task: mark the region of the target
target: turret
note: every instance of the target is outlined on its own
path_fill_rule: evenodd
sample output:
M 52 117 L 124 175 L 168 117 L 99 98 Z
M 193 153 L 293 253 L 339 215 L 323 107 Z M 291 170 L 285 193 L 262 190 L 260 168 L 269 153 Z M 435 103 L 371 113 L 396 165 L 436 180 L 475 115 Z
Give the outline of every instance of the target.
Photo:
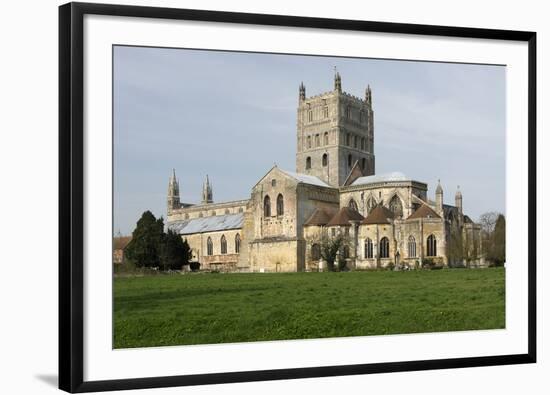
M 167 205 L 169 213 L 172 209 L 176 209 L 180 207 L 179 184 L 175 172 L 174 168 L 172 174 L 169 180 L 168 192 L 167 197 Z
M 369 84 L 367 88 L 365 91 L 365 102 L 370 108 L 372 105 L 372 92 Z
M 213 198 L 212 187 L 209 181 L 208 175 L 206 175 L 206 179 L 203 185 L 202 198 L 202 203 L 204 204 L 213 203 Z
M 457 186 L 457 190 L 455 194 L 455 205 L 457 208 L 459 215 L 459 219 L 462 225 L 463 219 L 463 211 L 462 194 L 460 190 L 460 186 Z
M 438 179 L 438 184 L 435 192 L 436 198 L 436 210 L 441 216 L 443 213 L 443 190 L 439 180 Z
M 342 92 L 341 79 L 340 75 L 336 70 L 334 80 L 334 90 L 340 93 Z
M 299 88 L 299 99 L 300 101 L 304 101 L 306 97 L 306 90 L 305 86 L 302 81 Z

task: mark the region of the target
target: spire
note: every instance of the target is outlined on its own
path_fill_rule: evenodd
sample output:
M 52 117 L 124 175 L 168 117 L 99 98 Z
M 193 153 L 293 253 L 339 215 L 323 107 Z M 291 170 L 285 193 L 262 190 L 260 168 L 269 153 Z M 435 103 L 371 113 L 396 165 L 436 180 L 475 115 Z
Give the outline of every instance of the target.
M 435 192 L 436 194 L 436 212 L 440 215 L 444 214 L 443 213 L 443 189 L 441 185 L 439 178 L 438 180 L 438 184 Z
M 206 175 L 206 179 L 204 183 L 203 184 L 202 199 L 202 203 L 204 204 L 213 203 L 212 191 L 212 187 L 210 183 L 208 175 Z
M 168 189 L 167 200 L 168 211 L 170 212 L 172 209 L 176 209 L 180 207 L 179 186 L 178 181 L 176 177 L 175 169 L 174 168 L 170 177 Z
M 367 88 L 365 91 L 365 101 L 368 106 L 371 106 L 372 104 L 372 92 L 369 84 Z
M 299 88 L 299 99 L 300 101 L 304 101 L 306 97 L 306 90 L 305 86 L 302 81 Z
M 334 80 L 334 90 L 338 92 L 341 92 L 342 90 L 341 83 L 341 79 L 340 75 L 335 66 L 334 69 L 335 73 Z

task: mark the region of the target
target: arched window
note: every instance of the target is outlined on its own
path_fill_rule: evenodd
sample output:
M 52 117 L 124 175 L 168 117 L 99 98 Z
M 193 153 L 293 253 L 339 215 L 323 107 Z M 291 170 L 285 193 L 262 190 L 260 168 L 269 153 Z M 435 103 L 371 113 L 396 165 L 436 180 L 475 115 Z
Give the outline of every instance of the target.
M 227 242 L 225 236 L 226 235 L 222 235 L 220 243 L 220 246 L 221 254 L 227 254 Z
M 313 119 L 313 111 L 309 110 L 308 113 L 308 120 L 310 123 Z
M 270 199 L 269 195 L 266 195 L 264 199 L 264 217 L 270 217 L 271 215 L 271 208 Z
M 365 150 L 365 138 L 361 138 L 361 150 Z
M 358 207 L 357 204 L 353 198 L 349 200 L 348 207 L 353 210 L 358 211 Z
M 365 241 L 364 248 L 364 255 L 365 259 L 369 259 L 373 258 L 373 243 L 371 239 L 369 238 L 368 237 Z
M 364 113 L 361 109 L 360 114 L 360 123 L 363 123 L 364 119 Z
M 346 108 L 346 116 L 347 118 L 351 118 L 351 108 L 352 107 L 348 106 Z
M 213 245 L 212 241 L 210 237 L 208 237 L 207 242 L 207 255 L 209 256 L 213 255 Z
M 345 245 L 343 249 L 343 257 L 344 259 L 348 259 L 350 256 L 350 251 L 349 246 Z
M 395 218 L 402 218 L 403 216 L 403 207 L 401 201 L 401 199 L 396 195 L 394 195 L 390 201 L 389 205 L 389 209 L 394 213 Z
M 351 146 L 351 135 L 348 133 L 346 136 L 346 144 L 347 146 Z
M 354 148 L 358 148 L 358 136 L 354 136 Z
M 306 170 L 311 169 L 311 157 L 307 157 L 306 160 Z
M 389 258 L 389 241 L 387 237 L 383 237 L 380 241 L 380 252 L 379 254 L 380 258 Z
M 243 209 L 241 206 L 238 211 L 240 213 L 244 212 L 243 211 Z
M 226 209 L 224 213 L 227 215 L 228 214 L 230 214 L 230 210 L 228 209 Z
M 320 146 L 320 138 L 319 134 L 316 134 L 315 137 L 315 146 L 318 147 Z
M 311 136 L 307 136 L 307 148 L 310 149 L 311 147 Z
M 376 205 L 376 203 L 375 199 L 371 196 L 367 201 L 367 213 L 369 214 Z
M 434 257 L 432 256 L 437 256 L 437 243 L 436 239 L 434 235 L 430 235 L 427 239 L 427 256 Z
M 313 244 L 311 248 L 311 259 L 314 260 L 319 260 L 321 257 L 321 249 L 319 244 Z
M 212 211 L 211 214 L 211 216 L 216 216 L 216 211 Z
M 325 106 L 323 109 L 323 114 L 324 118 L 328 118 L 329 115 L 328 106 Z
M 411 234 L 408 239 L 408 256 L 409 258 L 413 258 L 416 257 L 416 243 L 415 239 Z
M 240 253 L 240 249 L 241 239 L 239 234 L 236 234 L 235 239 L 235 253 Z
M 187 212 L 185 215 L 185 219 L 189 219 L 189 215 Z
M 326 154 L 323 154 L 322 159 L 322 166 L 325 167 L 328 165 L 328 154 L 324 153 Z
M 282 194 L 279 194 L 277 197 L 277 214 L 278 216 L 282 216 L 284 213 L 284 199 Z
M 203 214 L 201 211 L 198 216 L 200 218 L 204 217 L 203 216 Z
M 324 145 L 328 145 L 329 143 L 329 137 L 328 132 L 325 132 L 324 135 Z
M 348 156 L 348 167 L 351 167 L 352 165 L 352 156 L 350 153 Z
M 366 167 L 366 159 L 364 158 L 362 158 L 362 161 L 361 166 L 364 171 Z

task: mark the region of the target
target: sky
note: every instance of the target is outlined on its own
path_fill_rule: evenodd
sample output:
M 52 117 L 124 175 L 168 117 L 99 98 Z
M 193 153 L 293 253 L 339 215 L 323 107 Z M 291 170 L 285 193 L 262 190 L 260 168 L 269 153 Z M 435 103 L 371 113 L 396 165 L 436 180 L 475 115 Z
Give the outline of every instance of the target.
M 463 195 L 464 212 L 475 220 L 486 211 L 505 211 L 505 66 L 270 54 L 117 46 L 114 50 L 113 80 L 114 120 L 114 233 L 131 234 L 138 219 L 146 209 L 166 219 L 166 197 L 169 177 L 174 167 L 179 181 L 181 202 L 200 203 L 203 182 L 207 174 L 212 182 L 214 202 L 249 198 L 252 186 L 275 164 L 283 169 L 295 171 L 296 135 L 296 116 L 299 84 L 304 82 L 307 96 L 332 91 L 335 66 L 341 75 L 343 91 L 364 98 L 365 87 L 370 84 L 373 98 L 376 174 L 399 171 L 411 178 L 428 184 L 428 197 L 432 199 L 439 178 L 443 187 L 445 204 L 454 204 L 454 197 L 458 184 Z

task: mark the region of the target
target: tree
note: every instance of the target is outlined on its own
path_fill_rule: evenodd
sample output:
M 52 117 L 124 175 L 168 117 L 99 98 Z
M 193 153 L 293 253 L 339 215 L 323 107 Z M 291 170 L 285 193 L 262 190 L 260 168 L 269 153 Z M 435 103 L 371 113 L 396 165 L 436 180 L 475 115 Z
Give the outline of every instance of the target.
M 160 263 L 160 250 L 163 239 L 164 231 L 164 223 L 162 217 L 158 219 L 149 211 L 145 211 L 138 221 L 135 229 L 132 234 L 132 239 L 128 244 L 125 250 L 126 257 L 137 267 L 158 267 Z
M 345 246 L 347 245 L 347 238 L 340 234 L 333 237 L 329 237 L 326 233 L 323 233 L 318 241 L 317 241 L 320 246 L 320 255 L 323 260 L 327 263 L 327 267 L 329 271 L 336 271 L 335 261 L 339 251 Z M 345 265 L 345 261 L 341 260 L 338 265 L 338 269 L 341 270 Z
M 160 253 L 160 265 L 163 270 L 181 270 L 184 265 L 188 265 L 191 257 L 191 250 L 187 242 L 182 240 L 181 236 L 174 231 L 170 229 L 165 235 L 161 244 Z
M 455 225 L 451 225 L 450 238 L 450 242 L 448 247 L 448 251 L 449 259 L 452 265 L 462 265 L 464 258 L 464 252 L 465 248 L 463 241 L 463 236 L 461 231 L 459 227 Z
M 480 215 L 479 222 L 481 227 L 482 237 L 483 251 L 489 252 L 492 248 L 492 236 L 499 213 L 495 212 L 488 212 Z
M 505 241 L 506 235 L 505 234 L 506 230 L 505 217 L 501 214 L 498 215 L 492 236 L 491 248 L 488 253 L 488 259 L 494 262 L 498 266 L 502 266 L 506 259 L 505 255 L 506 253 L 505 249 L 506 239 Z

